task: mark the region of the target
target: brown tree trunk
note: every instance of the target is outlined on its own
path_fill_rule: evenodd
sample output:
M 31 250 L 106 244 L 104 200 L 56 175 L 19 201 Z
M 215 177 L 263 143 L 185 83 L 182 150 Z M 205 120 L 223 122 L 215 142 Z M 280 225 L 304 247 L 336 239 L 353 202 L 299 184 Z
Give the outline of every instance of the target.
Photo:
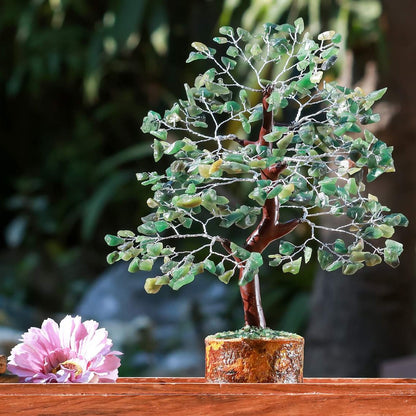
M 416 14 L 416 3 L 412 0 L 400 0 L 393 2 L 384 0 L 384 20 L 388 52 L 388 69 L 380 84 L 389 88 L 384 101 L 398 105 L 399 111 L 382 132 L 376 132 L 380 138 L 396 148 L 394 153 L 396 173 L 383 175 L 369 188 L 370 192 L 380 196 L 380 201 L 392 208 L 392 212 L 403 212 L 411 221 L 408 229 L 399 229 L 394 238 L 402 242 L 406 250 L 401 257 L 401 265 L 396 269 L 385 267 L 365 268 L 353 277 L 346 277 L 339 273 L 320 272 L 316 279 L 312 299 L 310 322 L 306 337 L 305 373 L 313 376 L 360 377 L 377 377 L 381 361 L 412 353 L 414 341 L 414 260 L 416 223 L 414 213 L 416 209 L 416 176 L 414 168 L 416 153 L 416 85 L 414 78 L 416 63 L 416 39 L 414 35 L 414 18 Z
M 300 222 L 300 219 L 293 219 L 283 223 L 279 223 L 279 200 L 277 196 L 271 199 L 267 199 L 262 209 L 262 217 L 257 227 L 246 240 L 245 249 L 251 252 L 255 252 L 262 253 L 269 244 L 274 241 L 293 231 Z M 261 300 L 259 282 L 259 276 L 257 275 L 252 281 L 240 287 L 240 294 L 243 302 L 245 325 L 265 328 L 266 324 L 262 307 Z M 272 143 L 269 143 L 264 140 L 264 136 L 272 132 L 273 126 L 273 112 L 268 110 L 268 105 L 267 100 L 273 91 L 271 87 L 266 87 L 263 93 L 262 103 L 263 109 L 263 120 L 258 139 L 256 142 L 242 141 L 238 141 L 243 145 L 254 143 L 258 145 L 272 147 Z M 261 171 L 261 178 L 264 179 L 276 180 L 280 174 L 287 166 L 283 163 L 278 163 Z M 237 259 L 236 260 L 241 263 L 239 281 L 242 277 L 244 272 L 244 263 Z M 230 248 L 225 243 L 224 248 L 230 252 Z

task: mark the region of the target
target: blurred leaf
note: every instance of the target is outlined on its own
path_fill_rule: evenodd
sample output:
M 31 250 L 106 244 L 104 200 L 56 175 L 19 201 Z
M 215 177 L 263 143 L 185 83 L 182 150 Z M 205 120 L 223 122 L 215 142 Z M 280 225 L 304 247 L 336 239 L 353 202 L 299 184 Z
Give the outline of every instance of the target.
M 105 159 L 98 165 L 97 170 L 97 174 L 100 176 L 106 176 L 108 173 L 113 172 L 122 165 L 129 162 L 134 161 L 138 161 L 144 158 L 151 156 L 152 150 L 149 144 L 145 143 L 131 146 Z
M 121 173 L 116 173 L 104 180 L 100 186 L 95 191 L 88 201 L 87 200 L 83 208 L 84 213 L 82 221 L 81 231 L 81 235 L 84 240 L 90 240 L 101 215 L 106 206 L 113 198 L 119 188 L 128 181 L 131 179 L 129 172 L 119 172 Z
M 160 1 L 156 0 L 152 0 L 151 4 L 153 4 L 151 8 L 152 12 L 150 19 L 150 38 L 152 45 L 156 51 L 160 55 L 166 55 L 168 48 L 169 25 L 165 2 Z M 143 3 L 140 1 L 136 1 L 136 3 Z

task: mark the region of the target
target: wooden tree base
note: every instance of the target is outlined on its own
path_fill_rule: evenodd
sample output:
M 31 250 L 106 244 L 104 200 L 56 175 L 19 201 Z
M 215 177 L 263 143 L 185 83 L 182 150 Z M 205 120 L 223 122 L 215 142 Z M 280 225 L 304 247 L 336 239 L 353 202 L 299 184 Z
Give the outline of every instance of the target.
M 234 415 L 249 416 L 258 414 L 264 416 L 286 415 L 297 416 L 321 416 L 325 415 L 350 416 L 408 416 L 416 414 L 416 380 L 396 379 L 306 379 L 301 384 L 249 384 L 222 384 L 206 383 L 203 378 L 182 379 L 178 378 L 120 378 L 116 384 L 28 384 L 6 383 L 0 385 L 0 415 L 34 416 L 59 415 L 73 416 L 88 415 L 107 415 L 156 416 L 160 415 L 179 416 L 229 416 Z
M 214 336 L 209 336 L 205 339 L 206 349 L 206 369 L 205 373 L 207 382 L 220 383 L 299 383 L 303 381 L 304 338 L 296 335 L 272 339 L 253 339 L 241 338 L 219 339 Z

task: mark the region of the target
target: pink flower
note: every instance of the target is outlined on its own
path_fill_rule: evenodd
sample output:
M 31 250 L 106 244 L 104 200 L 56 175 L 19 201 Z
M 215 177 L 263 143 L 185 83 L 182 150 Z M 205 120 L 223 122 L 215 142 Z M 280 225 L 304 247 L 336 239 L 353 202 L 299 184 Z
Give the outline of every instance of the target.
M 36 383 L 82 383 L 115 382 L 118 376 L 118 369 L 121 360 L 116 356 L 122 353 L 115 351 L 110 351 L 112 347 L 112 341 L 108 337 L 108 332 L 104 328 L 97 329 L 99 324 L 93 320 L 89 320 L 82 323 L 80 316 L 73 317 L 68 315 L 58 324 L 52 319 L 46 319 L 40 328 L 31 327 L 22 337 L 22 342 L 14 347 L 8 359 L 8 370 L 20 377 L 20 381 Z

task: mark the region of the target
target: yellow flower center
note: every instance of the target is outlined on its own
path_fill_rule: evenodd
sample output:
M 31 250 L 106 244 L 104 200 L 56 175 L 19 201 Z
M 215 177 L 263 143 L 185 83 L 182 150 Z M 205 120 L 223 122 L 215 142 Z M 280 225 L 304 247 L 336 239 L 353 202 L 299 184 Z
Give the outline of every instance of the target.
M 69 360 L 68 360 L 64 362 L 59 365 L 50 371 L 55 374 L 61 369 L 64 368 L 68 370 L 75 370 L 75 377 L 77 377 L 82 374 L 83 371 L 81 366 L 77 363 L 73 361 Z

